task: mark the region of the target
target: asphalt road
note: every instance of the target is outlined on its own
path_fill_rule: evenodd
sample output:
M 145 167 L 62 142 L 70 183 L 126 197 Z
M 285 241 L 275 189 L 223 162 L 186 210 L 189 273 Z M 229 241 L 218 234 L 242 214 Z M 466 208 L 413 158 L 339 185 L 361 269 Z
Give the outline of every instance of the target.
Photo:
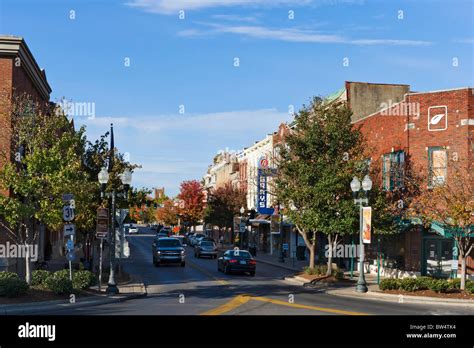
M 200 259 L 194 258 L 192 249 L 188 247 L 186 257 L 186 267 L 174 265 L 155 267 L 152 263 L 151 245 L 154 232 L 145 228 L 140 228 L 138 235 L 129 236 L 132 257 L 122 262 L 125 270 L 141 279 L 147 287 L 148 297 L 123 302 L 92 307 L 87 307 L 54 312 L 58 314 L 119 315 L 232 315 L 362 315 L 366 314 L 387 315 L 436 315 L 473 314 L 472 309 L 459 306 L 444 306 L 420 305 L 348 298 L 325 294 L 324 289 L 304 288 L 283 280 L 291 271 L 261 263 L 257 264 L 257 273 L 255 277 L 247 275 L 225 275 L 217 270 L 217 261 L 213 259 Z

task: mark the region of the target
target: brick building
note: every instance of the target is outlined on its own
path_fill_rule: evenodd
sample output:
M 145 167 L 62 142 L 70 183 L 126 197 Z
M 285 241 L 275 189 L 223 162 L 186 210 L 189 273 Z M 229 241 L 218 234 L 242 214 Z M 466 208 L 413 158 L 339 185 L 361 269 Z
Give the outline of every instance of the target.
M 14 153 L 18 150 L 12 148 L 12 137 L 10 112 L 14 98 L 25 94 L 46 108 L 49 104 L 51 89 L 46 78 L 45 70 L 40 69 L 35 59 L 23 38 L 12 36 L 0 36 L 0 155 L 0 167 L 5 161 L 10 161 L 14 159 Z M 24 265 L 21 259 L 0 259 L 0 269 L 6 269 L 23 274 Z M 38 242 L 39 246 L 39 261 L 44 257 L 43 251 L 46 241 L 44 228 L 41 226 L 37 226 L 40 230 L 39 238 Z M 0 243 L 4 244 L 7 240 L 6 232 L 0 229 Z M 0 194 L 9 194 L 11 193 L 2 191 Z
M 408 92 L 393 99 L 381 100 L 378 110 L 366 115 L 354 112 L 353 124 L 359 126 L 366 139 L 371 155 L 371 166 L 380 169 L 380 177 L 375 180 L 387 191 L 403 184 L 403 172 L 407 158 L 428 187 L 444 183 L 453 173 L 452 161 L 456 161 L 456 167 L 473 173 L 474 98 L 473 89 L 467 88 L 424 92 Z M 441 228 L 427 230 L 418 224 L 386 246 L 387 257 L 394 260 L 395 264 L 406 271 L 432 275 L 447 276 L 456 269 L 456 247 L 453 239 L 445 237 L 446 232 Z M 466 265 L 468 274 L 474 275 L 473 252 Z M 345 85 L 349 86 L 347 101 L 351 107 L 350 83 Z M 403 94 L 403 89 L 398 90 Z

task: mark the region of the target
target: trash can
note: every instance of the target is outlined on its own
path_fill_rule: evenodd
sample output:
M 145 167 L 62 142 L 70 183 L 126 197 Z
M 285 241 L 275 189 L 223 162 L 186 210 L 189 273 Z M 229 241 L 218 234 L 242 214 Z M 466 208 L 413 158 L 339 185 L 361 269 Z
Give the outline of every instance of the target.
M 296 256 L 297 260 L 305 260 L 306 258 L 305 256 L 306 246 L 297 246 L 296 252 Z

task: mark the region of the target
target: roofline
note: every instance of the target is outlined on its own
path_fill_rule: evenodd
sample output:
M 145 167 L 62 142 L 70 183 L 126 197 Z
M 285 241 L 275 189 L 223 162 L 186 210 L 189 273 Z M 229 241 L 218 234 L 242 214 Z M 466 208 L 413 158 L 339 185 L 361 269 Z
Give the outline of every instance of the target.
M 471 89 L 474 87 L 459 87 L 457 88 L 447 89 L 441 90 L 437 90 L 421 92 L 410 92 L 406 94 L 408 95 L 413 95 L 424 94 L 437 93 L 453 91 L 469 89 Z
M 0 35 L 0 56 L 13 57 L 19 57 L 22 64 L 22 66 L 43 98 L 49 101 L 51 92 L 52 90 L 46 78 L 45 72 L 39 66 L 25 41 L 22 37 L 5 35 Z
M 405 84 L 387 83 L 381 83 L 369 82 L 351 81 L 345 81 L 345 83 L 356 83 L 360 84 L 377 85 L 385 85 L 390 86 L 388 85 L 399 86 L 406 86 L 410 87 L 410 85 L 409 84 Z

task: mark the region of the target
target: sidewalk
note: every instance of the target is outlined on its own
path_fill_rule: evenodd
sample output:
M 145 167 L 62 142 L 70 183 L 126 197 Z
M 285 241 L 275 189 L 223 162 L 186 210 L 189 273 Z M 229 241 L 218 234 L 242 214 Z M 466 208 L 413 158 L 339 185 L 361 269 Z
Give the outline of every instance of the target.
M 355 288 L 358 277 L 358 272 L 354 272 L 353 276 L 354 284 L 352 285 L 345 285 L 327 289 L 325 293 L 336 296 L 377 301 L 383 301 L 395 303 L 426 304 L 461 306 L 474 307 L 474 300 L 469 300 L 433 297 L 395 294 L 390 294 L 380 291 L 377 282 L 377 275 L 371 274 L 366 274 L 365 277 L 368 289 L 368 293 L 359 293 L 355 291 Z M 286 277 L 285 280 L 302 286 L 310 282 L 306 279 L 301 277 Z M 350 273 L 345 271 L 345 277 L 349 279 L 350 277 Z
M 297 260 L 294 258 L 290 258 L 288 257 L 284 258 L 284 262 L 278 262 L 279 256 L 277 255 L 272 255 L 261 253 L 257 253 L 255 259 L 259 262 L 281 268 L 297 272 L 301 272 L 304 268 L 308 266 L 309 262 L 308 260 Z
M 137 298 L 145 297 L 147 295 L 146 288 L 143 283 L 128 283 L 130 284 L 119 285 L 119 294 L 114 296 L 109 296 L 104 293 L 102 294 L 91 293 L 92 295 L 88 297 L 82 297 L 76 298 L 76 303 L 70 303 L 68 299 L 64 300 L 47 301 L 16 304 L 0 305 L 0 315 L 23 315 L 42 314 L 70 308 L 81 308 L 125 301 Z M 97 286 L 90 288 L 97 291 Z

